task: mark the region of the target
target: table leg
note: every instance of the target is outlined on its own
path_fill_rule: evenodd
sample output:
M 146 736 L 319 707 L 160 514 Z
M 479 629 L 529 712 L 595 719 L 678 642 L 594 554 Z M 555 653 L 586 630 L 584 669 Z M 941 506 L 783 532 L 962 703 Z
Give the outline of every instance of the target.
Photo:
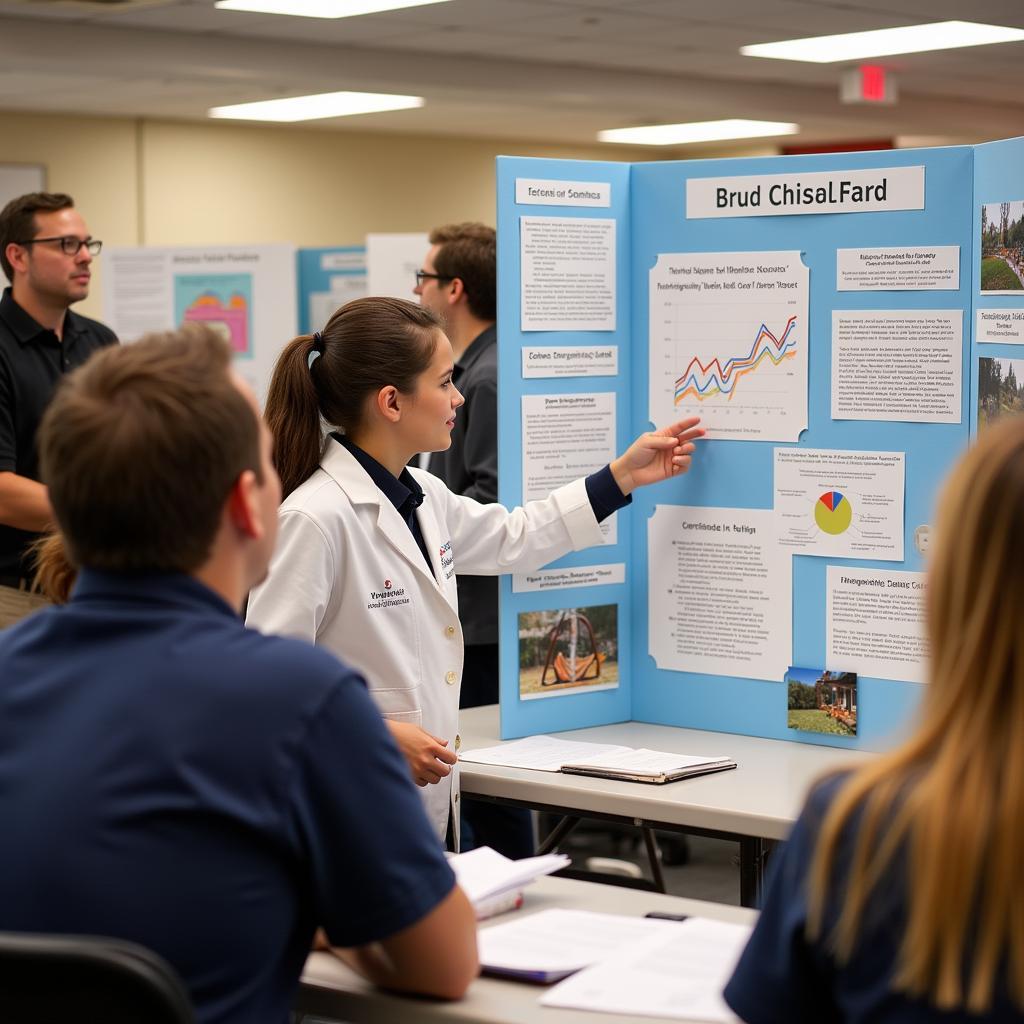
M 580 817 L 567 815 L 559 822 L 539 845 L 537 851 L 537 856 L 542 855 L 555 851 L 562 840 L 580 823 Z
M 765 868 L 772 841 L 759 837 L 745 836 L 740 838 L 740 906 L 755 908 L 760 906 L 763 893 Z
M 649 860 L 653 881 L 657 891 L 661 893 L 667 893 L 665 885 L 656 838 L 651 828 L 642 827 L 641 830 Z

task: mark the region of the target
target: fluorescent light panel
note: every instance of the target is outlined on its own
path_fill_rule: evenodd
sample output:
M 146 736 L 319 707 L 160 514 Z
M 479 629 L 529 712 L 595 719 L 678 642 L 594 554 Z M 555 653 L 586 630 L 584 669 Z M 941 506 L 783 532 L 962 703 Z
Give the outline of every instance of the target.
M 744 46 L 740 48 L 741 55 L 818 63 L 858 60 L 891 55 L 930 51 L 1024 40 L 1024 30 L 959 21 L 950 21 L 929 24 L 800 39 Z
M 636 127 L 599 131 L 598 141 L 640 145 L 678 145 L 701 142 L 763 137 L 795 134 L 799 129 L 799 125 L 792 123 L 735 119 L 714 121 Z
M 450 0 L 217 0 L 214 6 L 218 9 L 316 18 L 337 19 L 446 2 Z
M 363 114 L 422 107 L 425 103 L 423 97 L 343 91 L 331 93 L 286 98 L 216 107 L 208 110 L 208 117 L 215 118 L 284 122 L 292 122 Z

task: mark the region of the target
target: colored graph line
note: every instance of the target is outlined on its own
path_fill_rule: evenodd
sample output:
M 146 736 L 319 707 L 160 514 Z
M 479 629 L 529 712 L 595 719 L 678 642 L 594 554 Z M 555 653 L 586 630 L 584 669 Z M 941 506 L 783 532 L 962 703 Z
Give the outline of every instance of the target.
M 797 318 L 793 315 L 788 321 L 781 337 L 777 339 L 763 322 L 760 326 L 750 351 L 746 356 L 731 358 L 722 366 L 717 357 L 705 366 L 696 356 L 691 360 L 683 374 L 676 379 L 674 403 L 678 404 L 686 398 L 691 396 L 702 401 L 719 394 L 726 394 L 731 401 L 738 381 L 744 376 L 754 371 L 767 358 L 774 366 L 796 354 L 796 341 L 791 337 Z

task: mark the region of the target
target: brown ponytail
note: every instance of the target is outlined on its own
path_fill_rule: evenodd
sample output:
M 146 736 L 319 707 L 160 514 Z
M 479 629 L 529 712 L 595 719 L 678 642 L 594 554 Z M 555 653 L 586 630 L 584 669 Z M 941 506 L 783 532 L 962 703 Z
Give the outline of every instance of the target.
M 367 398 L 389 384 L 406 394 L 415 389 L 416 379 L 429 366 L 434 354 L 441 325 L 434 313 L 414 303 L 396 298 L 370 297 L 351 301 L 335 312 L 319 335 L 302 335 L 286 345 L 278 359 L 269 387 L 265 418 L 274 438 L 274 459 L 285 497 L 311 476 L 320 463 L 325 441 L 322 422 L 350 434 L 360 423 Z

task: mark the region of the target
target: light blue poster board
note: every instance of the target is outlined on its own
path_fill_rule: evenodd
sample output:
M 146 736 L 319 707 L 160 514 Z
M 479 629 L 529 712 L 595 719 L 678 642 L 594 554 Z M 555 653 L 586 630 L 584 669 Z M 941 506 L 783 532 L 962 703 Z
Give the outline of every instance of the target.
M 503 738 L 631 720 L 877 750 L 889 745 L 911 717 L 924 689 L 922 684 L 859 676 L 857 736 L 848 738 L 789 730 L 784 676 L 775 681 L 660 669 L 648 652 L 648 523 L 657 505 L 771 510 L 775 448 L 905 452 L 903 562 L 792 555 L 792 665 L 826 667 L 826 569 L 829 565 L 917 572 L 924 568 L 914 540 L 917 527 L 930 524 L 940 482 L 969 441 L 975 395 L 973 334 L 980 211 L 974 181 L 992 177 L 988 190 L 997 199 L 1019 199 L 1008 182 L 1024 142 L 976 148 L 969 147 L 776 158 L 630 164 L 499 158 L 497 162 L 499 265 L 499 456 L 501 501 L 510 506 L 522 501 L 523 395 L 614 392 L 618 451 L 651 426 L 649 411 L 649 280 L 660 254 L 796 252 L 809 273 L 809 300 L 805 339 L 808 372 L 807 427 L 794 442 L 710 439 L 702 443 L 690 474 L 635 493 L 632 506 L 620 512 L 616 544 L 569 555 L 554 566 L 625 565 L 625 582 L 546 591 L 514 591 L 511 579 L 501 581 L 501 717 Z M 831 401 L 833 314 L 834 310 L 938 310 L 962 312 L 960 423 L 905 422 L 833 419 Z M 599 217 L 615 219 L 617 310 L 614 330 L 548 333 L 522 330 L 522 217 Z M 688 181 L 734 177 L 883 171 L 896 177 L 902 168 L 923 168 L 923 208 L 753 216 L 739 208 L 730 216 L 687 217 Z M 550 623 L 555 609 L 617 605 L 618 687 L 591 692 L 585 687 L 545 699 L 520 699 L 520 617 L 525 613 L 550 612 L 524 621 Z M 959 285 L 938 290 L 837 290 L 837 249 L 959 247 Z M 615 345 L 619 353 L 618 376 L 523 379 L 522 349 L 547 345 Z M 611 202 L 605 207 L 562 207 L 517 201 L 516 180 L 609 184 Z M 770 318 L 763 322 L 781 338 L 785 325 Z
M 323 327 L 332 312 L 349 300 L 366 294 L 366 246 L 335 246 L 329 247 L 299 249 L 296 254 L 299 315 L 299 329 L 301 334 L 308 334 Z

